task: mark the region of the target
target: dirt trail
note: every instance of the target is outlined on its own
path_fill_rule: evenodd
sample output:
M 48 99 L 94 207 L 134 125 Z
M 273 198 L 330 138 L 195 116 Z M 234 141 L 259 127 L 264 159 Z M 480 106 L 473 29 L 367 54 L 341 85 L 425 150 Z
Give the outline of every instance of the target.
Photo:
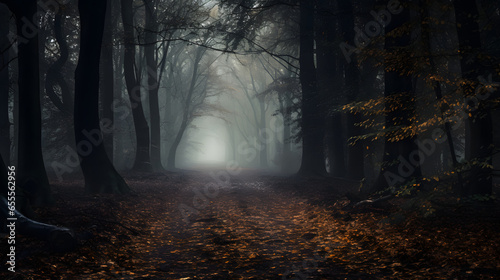
M 408 217 L 404 224 L 391 226 L 379 222 L 392 214 L 390 210 L 379 211 L 345 212 L 341 210 L 346 201 L 342 193 L 354 187 L 344 182 L 322 178 L 282 178 L 248 173 L 231 179 L 229 184 L 205 189 L 215 179 L 203 172 L 166 173 L 152 174 L 131 174 L 125 178 L 133 190 L 131 195 L 91 195 L 84 192 L 81 181 L 76 180 L 53 185 L 57 202 L 55 207 L 37 210 L 41 221 L 73 228 L 81 240 L 78 250 L 68 253 L 53 253 L 43 242 L 18 237 L 18 273 L 14 275 L 0 271 L 0 279 L 184 279 L 457 279 L 494 279 L 500 271 L 499 254 L 498 250 L 500 225 L 487 219 L 477 220 L 481 214 L 464 209 L 451 215 L 425 220 L 415 217 Z M 7 242 L 1 242 L 0 250 L 7 250 Z M 499 213 L 496 207 L 490 214 Z
M 295 271 L 304 277 L 310 276 L 310 279 L 318 279 L 324 269 L 318 267 L 324 263 L 326 251 L 322 248 L 329 247 L 328 242 L 321 240 L 316 229 L 312 227 L 310 221 L 318 217 L 311 214 L 319 210 L 308 204 L 306 200 L 287 193 L 274 190 L 267 182 L 254 178 L 232 178 L 229 185 L 219 187 L 217 192 L 212 193 L 207 207 L 194 207 L 204 206 L 199 194 L 203 194 L 208 176 L 199 178 L 191 178 L 188 184 L 191 188 L 182 189 L 176 196 L 163 215 L 153 227 L 157 230 L 152 236 L 160 236 L 159 243 L 150 252 L 149 257 L 153 262 L 162 263 L 160 270 L 173 277 L 192 279 L 292 279 Z M 178 208 L 181 204 L 183 209 L 192 208 L 184 213 Z M 163 244 L 162 238 L 170 240 L 168 245 Z M 330 266 L 330 277 L 333 271 Z

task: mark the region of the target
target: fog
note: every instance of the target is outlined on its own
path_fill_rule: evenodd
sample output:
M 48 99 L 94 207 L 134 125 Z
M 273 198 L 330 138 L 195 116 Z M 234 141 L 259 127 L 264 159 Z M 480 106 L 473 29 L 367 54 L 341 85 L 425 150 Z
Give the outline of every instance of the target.
M 18 274 L 3 279 L 415 279 L 498 279 L 499 269 L 498 200 L 500 173 L 500 0 L 415 1 L 317 0 L 0 0 L 0 186 L 0 212 L 4 269 Z

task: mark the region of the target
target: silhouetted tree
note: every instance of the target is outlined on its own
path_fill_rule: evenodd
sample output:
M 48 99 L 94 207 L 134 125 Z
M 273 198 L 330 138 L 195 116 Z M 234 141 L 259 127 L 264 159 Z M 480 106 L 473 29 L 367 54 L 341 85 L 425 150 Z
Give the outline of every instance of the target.
M 133 0 L 122 0 L 121 5 L 122 19 L 124 31 L 124 41 L 125 45 L 124 62 L 124 74 L 134 121 L 136 140 L 136 155 L 133 167 L 134 170 L 143 171 L 151 171 L 150 148 L 150 130 L 143 110 L 139 71 L 135 64 L 136 47 L 135 38 L 133 14 Z
M 421 14 L 424 16 L 420 19 L 422 26 L 422 50 L 426 55 L 429 62 L 429 68 L 425 69 L 429 72 L 425 74 L 429 76 L 439 75 L 436 54 L 436 50 L 433 49 L 431 42 L 432 28 L 431 24 L 432 20 L 432 1 L 425 1 L 420 3 L 421 5 Z M 449 120 L 445 120 L 444 126 L 444 130 L 446 134 L 448 148 L 450 153 L 452 165 L 454 169 L 459 168 L 459 164 L 455 144 L 455 140 L 452 133 L 452 124 Z M 431 83 L 437 101 L 441 103 L 439 107 L 441 116 L 445 116 L 451 112 L 450 107 L 443 101 L 446 97 L 442 89 L 443 85 L 437 79 Z M 462 171 L 457 171 L 457 176 L 458 182 L 461 188 L 463 187 Z
M 303 146 L 301 166 L 299 172 L 301 174 L 318 174 L 322 175 L 326 174 L 323 142 L 324 136 L 325 115 L 321 103 L 317 82 L 316 69 L 314 55 L 314 35 L 315 7 L 313 2 L 305 0 L 300 0 L 300 7 L 300 78 L 302 90 L 301 123 L 302 146 Z
M 318 13 L 316 42 L 317 50 L 318 85 L 322 96 L 324 111 L 341 104 L 343 97 L 341 92 L 343 81 L 343 64 L 339 58 L 339 54 L 337 50 L 338 31 L 337 18 L 335 14 L 336 7 L 334 1 L 330 0 L 322 0 L 318 2 Z M 345 161 L 345 140 L 342 122 L 342 113 L 330 112 L 327 116 L 325 125 L 326 133 L 325 141 L 330 175 L 337 177 L 345 177 L 347 171 Z
M 46 173 L 42 155 L 41 144 L 41 114 L 40 99 L 39 54 L 38 31 L 35 23 L 31 22 L 37 13 L 38 9 L 36 1 L 27 0 L 15 1 L 2 0 L 1 2 L 5 3 L 14 14 L 16 20 L 16 24 L 18 39 L 17 50 L 18 48 L 18 58 L 19 112 L 18 151 L 18 164 L 17 168 L 18 172 L 16 181 L 18 187 L 22 189 L 31 203 L 37 205 L 51 203 L 53 200 L 51 195 L 49 182 Z
M 75 97 L 74 120 L 76 145 L 81 161 L 81 166 L 85 179 L 85 188 L 92 193 L 125 193 L 130 190 L 122 177 L 116 171 L 105 152 L 99 120 L 98 104 L 99 90 L 99 67 L 107 1 L 99 0 L 81 0 L 79 5 L 81 32 L 79 60 L 75 75 Z
M 461 66 L 463 79 L 462 88 L 466 97 L 478 101 L 478 104 L 464 104 L 468 107 L 469 117 L 466 124 L 466 155 L 467 159 L 471 164 L 470 173 L 466 175 L 466 180 L 463 192 L 464 195 L 480 194 L 492 194 L 492 164 L 493 140 L 491 112 L 487 104 L 491 97 L 487 96 L 488 92 L 481 91 L 478 79 L 482 73 L 483 67 L 480 54 L 482 49 L 480 31 L 478 22 L 479 14 L 476 1 L 458 0 L 454 1 L 458 30 L 459 48 L 461 56 Z
M 105 22 L 102 49 L 101 74 L 100 91 L 102 119 L 101 122 L 106 126 L 111 127 L 110 131 L 106 131 L 103 135 L 106 152 L 111 162 L 113 162 L 114 146 L 114 132 L 116 124 L 115 124 L 113 108 L 114 96 L 114 81 L 115 77 L 113 61 L 113 50 L 114 46 L 113 35 L 115 25 L 116 17 L 113 11 L 118 1 L 114 0 L 108 0 L 106 11 L 106 20 Z
M 161 170 L 163 169 L 161 161 L 161 140 L 160 119 L 159 100 L 158 93 L 159 89 L 158 68 L 158 61 L 156 53 L 156 46 L 158 31 L 158 27 L 156 5 L 157 5 L 156 1 L 150 0 L 143 0 L 145 7 L 145 51 L 148 80 L 149 105 L 151 133 L 151 151 L 150 149 L 151 163 L 154 170 Z M 168 53 L 168 47 L 163 50 Z M 165 57 L 166 53 L 163 54 Z
M 360 90 L 360 71 L 356 57 L 356 55 L 351 55 L 351 61 L 343 64 L 344 68 L 345 85 L 347 102 L 355 102 L 359 98 Z M 354 5 L 353 0 L 349 1 L 337 1 L 338 5 L 338 14 L 340 15 L 339 24 L 344 40 L 352 44 L 355 40 L 355 22 L 353 9 Z M 361 180 L 364 176 L 364 164 L 363 141 L 358 140 L 354 143 L 349 143 L 347 167 L 347 178 Z M 347 134 L 349 138 L 361 135 L 362 131 L 358 125 L 361 121 L 360 113 L 347 113 Z
M 401 61 L 405 58 L 409 58 L 410 51 L 411 37 L 408 25 L 410 18 L 410 11 L 408 7 L 401 6 L 402 11 L 398 14 L 393 15 L 391 21 L 385 26 L 385 55 L 384 53 L 386 71 L 385 74 L 385 119 L 386 135 L 383 157 L 383 165 L 378 179 L 375 186 L 378 190 L 401 185 L 408 183 L 412 178 L 421 176 L 420 165 L 414 166 L 408 163 L 411 152 L 419 150 L 415 143 L 416 135 L 412 135 L 412 130 L 406 129 L 412 126 L 415 113 L 415 104 L 414 91 L 411 74 L 405 74 L 404 71 L 408 71 L 407 66 Z
M 192 60 L 192 71 L 191 78 L 187 92 L 185 97 L 182 99 L 183 105 L 182 110 L 183 108 L 181 123 L 180 127 L 170 148 L 167 164 L 168 168 L 175 168 L 176 157 L 177 149 L 188 126 L 191 122 L 193 118 L 193 112 L 197 109 L 195 105 L 199 102 L 203 102 L 204 98 L 195 102 L 195 96 L 196 87 L 198 80 L 199 76 L 200 62 L 207 49 L 198 46 L 194 57 Z M 206 95 L 206 93 L 202 93 L 202 95 Z
M 0 153 L 8 162 L 10 159 L 10 148 L 11 144 L 10 137 L 10 126 L 11 126 L 9 118 L 9 69 L 8 65 L 10 60 L 9 52 L 10 44 L 8 37 L 11 14 L 8 8 L 4 5 L 0 3 Z

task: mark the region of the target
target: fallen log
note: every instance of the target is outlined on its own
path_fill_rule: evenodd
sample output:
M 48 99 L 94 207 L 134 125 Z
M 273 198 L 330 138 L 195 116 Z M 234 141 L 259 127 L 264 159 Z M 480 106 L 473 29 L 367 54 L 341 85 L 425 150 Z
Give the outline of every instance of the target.
M 369 199 L 361 201 L 358 202 L 353 205 L 353 208 L 359 207 L 365 205 L 373 205 L 381 202 L 386 201 L 394 197 L 394 194 L 390 194 L 376 199 Z
M 349 201 L 350 201 L 348 205 L 347 205 L 342 209 L 347 211 L 361 208 L 365 208 L 368 206 L 372 206 L 376 207 L 381 206 L 381 203 L 389 200 L 396 196 L 392 193 L 382 197 L 374 199 L 367 199 L 361 200 L 361 196 L 359 194 L 351 193 L 347 193 L 346 196 Z

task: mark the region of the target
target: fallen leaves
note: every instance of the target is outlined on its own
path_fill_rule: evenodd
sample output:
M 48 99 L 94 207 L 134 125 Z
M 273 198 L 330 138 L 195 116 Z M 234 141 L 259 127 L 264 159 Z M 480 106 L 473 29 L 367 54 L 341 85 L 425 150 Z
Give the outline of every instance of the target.
M 137 278 L 158 279 L 277 279 L 298 277 L 316 279 L 345 278 L 349 279 L 372 278 L 397 279 L 445 279 L 469 276 L 488 278 L 494 276 L 500 270 L 498 246 L 498 223 L 471 222 L 463 225 L 447 219 L 421 220 L 409 216 L 406 226 L 381 225 L 379 221 L 388 215 L 370 213 L 347 213 L 340 210 L 345 203 L 338 200 L 328 204 L 311 202 L 321 199 L 315 189 L 295 194 L 286 189 L 272 187 L 277 184 L 287 184 L 277 179 L 257 180 L 258 184 L 239 184 L 224 190 L 189 224 L 185 224 L 177 209 L 178 205 L 192 198 L 190 189 L 206 182 L 206 178 L 199 174 L 180 180 L 165 181 L 152 177 L 130 183 L 138 195 L 117 197 L 103 195 L 94 198 L 79 192 L 75 185 L 69 186 L 65 193 L 59 194 L 60 201 L 55 208 L 43 211 L 43 216 L 81 231 L 90 231 L 93 238 L 81 243 L 77 251 L 62 256 L 52 254 L 44 250 L 33 251 L 37 242 L 23 239 L 24 250 L 32 252 L 19 261 L 24 279 L 41 279 L 62 277 L 66 279 L 133 279 Z M 314 182 L 320 187 L 322 182 Z

